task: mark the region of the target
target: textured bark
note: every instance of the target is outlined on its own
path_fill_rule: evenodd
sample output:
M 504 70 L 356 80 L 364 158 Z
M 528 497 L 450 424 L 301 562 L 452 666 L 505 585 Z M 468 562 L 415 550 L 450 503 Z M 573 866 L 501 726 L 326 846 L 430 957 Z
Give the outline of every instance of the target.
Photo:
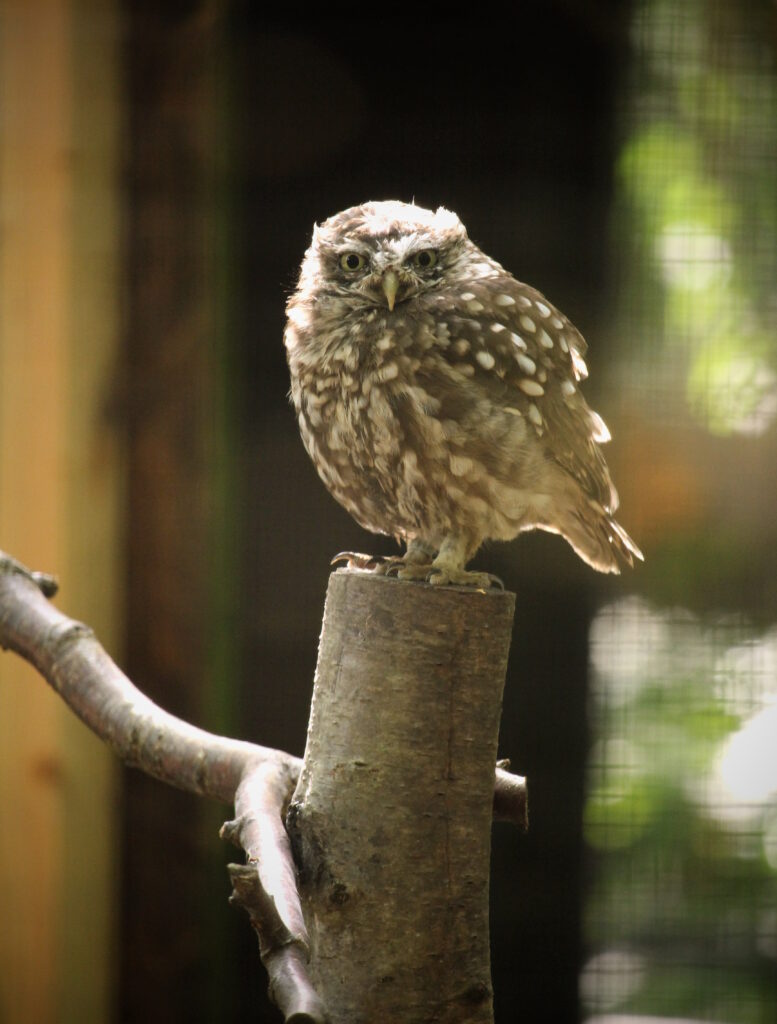
M 287 821 L 298 865 L 300 892 L 311 945 L 311 977 L 326 1006 L 331 1024 L 414 1024 L 422 1022 L 489 1024 L 493 1021 L 490 973 L 488 910 L 490 835 L 496 747 L 514 603 L 513 595 L 411 585 L 343 569 L 330 577 L 304 763 Z

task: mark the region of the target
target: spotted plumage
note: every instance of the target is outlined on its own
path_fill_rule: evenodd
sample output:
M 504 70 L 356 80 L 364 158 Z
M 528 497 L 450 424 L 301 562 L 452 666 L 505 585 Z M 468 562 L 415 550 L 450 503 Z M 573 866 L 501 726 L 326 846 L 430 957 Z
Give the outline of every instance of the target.
M 519 282 L 472 243 L 457 216 L 441 207 L 435 212 L 400 202 L 374 202 L 345 210 L 316 227 L 302 265 L 298 286 L 288 303 L 285 341 L 291 375 L 291 395 L 305 446 L 330 493 L 368 530 L 395 536 L 409 546 L 394 568 L 399 575 L 439 583 L 483 584 L 482 574 L 465 572 L 466 564 L 485 539 L 509 540 L 524 530 L 538 528 L 561 534 L 584 560 L 600 571 L 619 572 L 617 555 L 629 565 L 642 554 L 612 516 L 619 502 L 599 446 L 610 438 L 603 420 L 588 407 L 578 388 L 587 375 L 584 340 L 574 326 L 539 291 Z

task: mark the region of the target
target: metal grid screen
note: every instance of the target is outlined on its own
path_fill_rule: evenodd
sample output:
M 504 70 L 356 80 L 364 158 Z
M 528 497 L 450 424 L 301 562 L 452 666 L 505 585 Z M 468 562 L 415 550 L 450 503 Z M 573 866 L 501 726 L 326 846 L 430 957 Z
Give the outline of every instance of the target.
M 631 73 L 623 98 L 613 234 L 614 311 L 610 387 L 620 412 L 618 446 L 630 465 L 615 478 L 631 481 L 624 522 L 647 551 L 646 567 L 626 585 L 636 591 L 601 607 L 591 627 L 591 746 L 584 823 L 588 873 L 585 913 L 586 961 L 579 981 L 583 1016 L 589 1023 L 662 1019 L 757 1024 L 777 1021 L 777 591 L 775 584 L 777 448 L 777 8 L 769 3 L 645 0 L 633 7 Z

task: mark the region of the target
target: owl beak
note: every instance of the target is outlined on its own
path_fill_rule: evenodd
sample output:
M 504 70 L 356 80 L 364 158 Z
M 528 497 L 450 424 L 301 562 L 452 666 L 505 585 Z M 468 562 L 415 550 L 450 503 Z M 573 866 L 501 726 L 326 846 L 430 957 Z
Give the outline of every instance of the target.
M 399 279 L 395 271 L 389 270 L 383 275 L 381 283 L 383 291 L 386 297 L 389 310 L 393 312 L 397 292 L 399 288 Z

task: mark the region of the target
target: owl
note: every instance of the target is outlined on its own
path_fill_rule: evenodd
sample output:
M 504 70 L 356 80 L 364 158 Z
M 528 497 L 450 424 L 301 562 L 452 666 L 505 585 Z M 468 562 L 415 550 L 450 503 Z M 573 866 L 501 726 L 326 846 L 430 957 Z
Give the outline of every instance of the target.
M 579 386 L 586 377 L 585 342 L 573 324 L 537 290 L 518 281 L 472 242 L 457 215 L 441 207 L 433 211 L 394 200 L 354 206 L 317 225 L 302 264 L 298 284 L 288 303 L 285 341 L 291 380 L 291 395 L 304 445 L 326 487 L 366 530 L 393 536 L 406 546 L 403 556 L 381 561 L 350 554 L 351 564 L 439 585 L 488 586 L 492 578 L 465 568 L 484 540 L 509 540 L 525 530 L 539 529 L 562 535 L 585 562 L 601 572 L 619 572 L 619 559 L 631 566 L 642 552 L 613 517 L 619 501 L 599 445 L 611 439 L 605 423 L 585 402 Z

